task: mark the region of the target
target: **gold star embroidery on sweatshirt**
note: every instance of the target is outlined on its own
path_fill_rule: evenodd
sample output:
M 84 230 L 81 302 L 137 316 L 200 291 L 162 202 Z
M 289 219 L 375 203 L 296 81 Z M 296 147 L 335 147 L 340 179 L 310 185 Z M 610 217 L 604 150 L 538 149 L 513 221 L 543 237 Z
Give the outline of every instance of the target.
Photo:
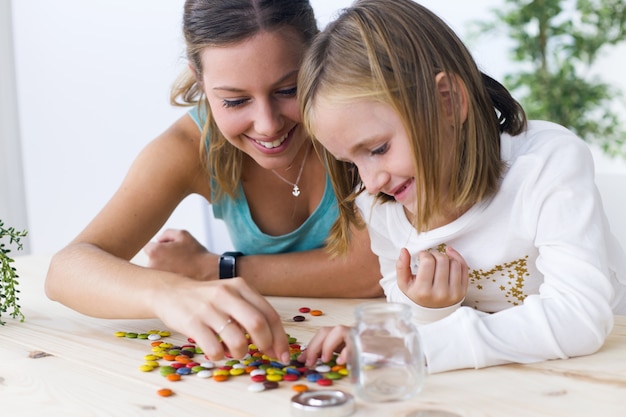
M 478 269 L 473 269 L 469 271 L 469 284 L 473 286 L 476 290 L 483 291 L 488 287 L 492 292 L 495 287 L 501 292 L 507 303 L 515 306 L 521 304 L 527 296 L 524 290 L 525 281 L 529 274 L 527 263 L 528 256 L 509 262 L 495 266 L 488 270 Z M 445 253 L 446 244 L 440 244 L 434 249 L 441 253 Z M 476 307 L 480 301 L 476 300 L 470 303 Z
M 510 262 L 495 266 L 489 270 L 478 269 L 469 271 L 469 284 L 474 286 L 478 290 L 484 290 L 486 286 L 491 286 L 496 285 L 503 294 L 507 302 L 515 306 L 523 302 L 527 295 L 524 291 L 524 286 L 525 280 L 529 275 L 527 264 L 528 255 L 524 257 Z

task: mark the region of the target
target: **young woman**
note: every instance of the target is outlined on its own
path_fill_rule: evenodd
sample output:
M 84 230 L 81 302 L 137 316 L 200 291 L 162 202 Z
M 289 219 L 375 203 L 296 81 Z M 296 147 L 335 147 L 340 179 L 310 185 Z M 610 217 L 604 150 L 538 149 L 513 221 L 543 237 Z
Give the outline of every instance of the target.
M 337 204 L 323 164 L 303 128 L 296 98 L 298 72 L 303 54 L 318 31 L 311 5 L 303 0 L 187 0 L 182 21 L 190 67 L 173 90 L 172 101 L 194 107 L 140 153 L 116 194 L 85 230 L 53 258 L 45 285 L 49 297 L 85 314 L 108 318 L 132 318 L 159 317 L 171 328 L 195 339 L 210 357 L 217 358 L 224 353 L 217 332 L 235 356 L 246 352 L 245 332 L 250 333 L 258 346 L 281 355 L 287 352 L 287 341 L 278 316 L 261 295 L 360 297 L 376 296 L 381 292 L 374 284 L 380 277 L 377 259 L 371 252 L 366 231 L 357 231 L 347 259 L 332 258 L 324 247 L 330 228 L 337 218 Z M 128 262 L 155 235 L 178 204 L 191 193 L 202 194 L 212 204 L 217 216 L 226 220 L 238 254 L 210 254 L 187 233 L 170 231 L 146 249 L 152 260 L 148 269 Z
M 611 233 L 594 180 L 593 162 L 588 147 L 569 130 L 550 122 L 527 121 L 522 108 L 502 85 L 480 72 L 467 49 L 448 26 L 434 14 L 411 0 L 360 0 L 346 10 L 317 37 L 304 60 L 299 79 L 300 101 L 306 127 L 325 148 L 331 176 L 341 207 L 341 225 L 334 249 L 341 252 L 346 250 L 348 229 L 362 222 L 355 214 L 356 205 L 367 225 L 373 250 L 379 257 L 383 277 L 381 284 L 389 301 L 411 304 L 430 372 L 497 365 L 512 362 L 522 363 L 590 354 L 600 348 L 612 327 L 614 313 L 626 314 L 626 256 Z M 311 363 L 321 353 L 323 359 L 342 346 L 349 328 L 325 329 L 314 337 L 301 359 Z

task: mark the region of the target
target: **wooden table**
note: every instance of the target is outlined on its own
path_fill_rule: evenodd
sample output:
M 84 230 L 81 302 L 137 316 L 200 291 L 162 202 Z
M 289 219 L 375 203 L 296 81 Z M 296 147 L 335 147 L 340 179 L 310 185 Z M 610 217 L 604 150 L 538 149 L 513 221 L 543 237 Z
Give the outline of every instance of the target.
M 50 257 L 25 256 L 17 259 L 15 265 L 20 276 L 20 302 L 27 321 L 22 323 L 3 314 L 6 325 L 0 327 L 0 412 L 2 416 L 24 415 L 49 416 L 124 416 L 218 416 L 222 417 L 263 416 L 281 417 L 290 415 L 291 383 L 282 382 L 279 389 L 256 393 L 248 392 L 249 378 L 237 377 L 222 383 L 187 375 L 181 382 L 169 382 L 156 371 L 146 373 L 138 370 L 150 348 L 148 340 L 116 338 L 113 333 L 118 330 L 141 332 L 164 327 L 159 320 L 105 320 L 86 317 L 46 298 L 42 288 Z M 617 316 L 614 329 L 603 348 L 594 355 L 561 361 L 552 361 L 531 365 L 510 365 L 477 370 L 466 370 L 430 375 L 422 392 L 410 401 L 373 405 L 357 399 L 356 416 L 409 417 L 416 409 L 444 409 L 464 417 L 484 416 L 521 417 L 543 416 L 550 417 L 626 417 L 626 317 Z M 318 326 L 352 322 L 353 307 L 364 300 L 338 300 L 270 297 L 272 303 L 283 318 L 286 331 L 306 344 Z M 297 323 L 291 320 L 301 306 L 321 309 L 326 314 Z M 161 387 L 171 387 L 176 395 L 167 398 L 158 396 L 156 392 Z M 352 393 L 349 380 L 344 378 L 333 387 Z M 174 333 L 168 340 L 174 343 L 185 343 L 185 336 Z

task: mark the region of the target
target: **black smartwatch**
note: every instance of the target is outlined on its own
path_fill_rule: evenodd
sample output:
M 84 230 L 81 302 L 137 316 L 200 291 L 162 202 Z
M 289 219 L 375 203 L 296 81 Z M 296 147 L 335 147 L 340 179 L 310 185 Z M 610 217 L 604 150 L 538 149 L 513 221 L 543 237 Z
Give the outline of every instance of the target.
M 244 254 L 240 252 L 225 252 L 220 256 L 218 265 L 219 269 L 219 279 L 225 279 L 232 278 L 237 276 L 236 271 L 236 259 Z

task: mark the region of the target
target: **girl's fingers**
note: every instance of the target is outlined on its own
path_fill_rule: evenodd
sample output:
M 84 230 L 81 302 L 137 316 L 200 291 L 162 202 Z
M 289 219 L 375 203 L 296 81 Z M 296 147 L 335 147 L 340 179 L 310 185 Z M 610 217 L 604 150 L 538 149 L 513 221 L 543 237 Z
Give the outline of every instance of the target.
M 450 288 L 455 290 L 455 298 L 460 301 L 465 297 L 467 290 L 469 278 L 469 268 L 464 258 L 455 250 L 451 247 L 448 246 L 446 250 L 450 258 Z
M 406 248 L 402 248 L 396 266 L 397 275 L 397 279 L 398 285 L 401 291 L 407 293 L 414 279 L 414 275 L 412 273 L 410 264 L 411 260 L 410 254 Z
M 306 349 L 302 352 L 298 358 L 299 361 L 304 362 L 308 366 L 313 366 L 322 353 L 324 341 L 330 332 L 332 328 L 330 327 L 324 327 L 319 329 L 307 345 Z
M 299 361 L 304 362 L 306 366 L 314 366 L 318 358 L 325 362 L 330 361 L 335 353 L 339 352 L 343 352 L 346 359 L 347 352 L 344 352 L 348 336 L 349 338 L 350 327 L 339 325 L 334 327 L 324 327 L 318 330 L 306 348 L 298 358 Z
M 401 251 L 401 256 L 397 264 L 398 276 L 398 285 L 401 290 L 418 305 L 429 308 L 438 308 L 447 307 L 456 303 L 464 298 L 467 290 L 469 268 L 463 257 L 451 247 L 447 247 L 444 253 L 436 250 L 418 252 L 419 267 L 416 274 L 410 282 L 407 278 L 406 269 L 411 260 L 404 260 L 405 253 Z
M 339 325 L 332 328 L 328 335 L 324 339 L 321 356 L 322 362 L 329 362 L 333 358 L 334 354 L 340 352 L 346 346 L 349 335 L 349 329 L 347 326 Z

